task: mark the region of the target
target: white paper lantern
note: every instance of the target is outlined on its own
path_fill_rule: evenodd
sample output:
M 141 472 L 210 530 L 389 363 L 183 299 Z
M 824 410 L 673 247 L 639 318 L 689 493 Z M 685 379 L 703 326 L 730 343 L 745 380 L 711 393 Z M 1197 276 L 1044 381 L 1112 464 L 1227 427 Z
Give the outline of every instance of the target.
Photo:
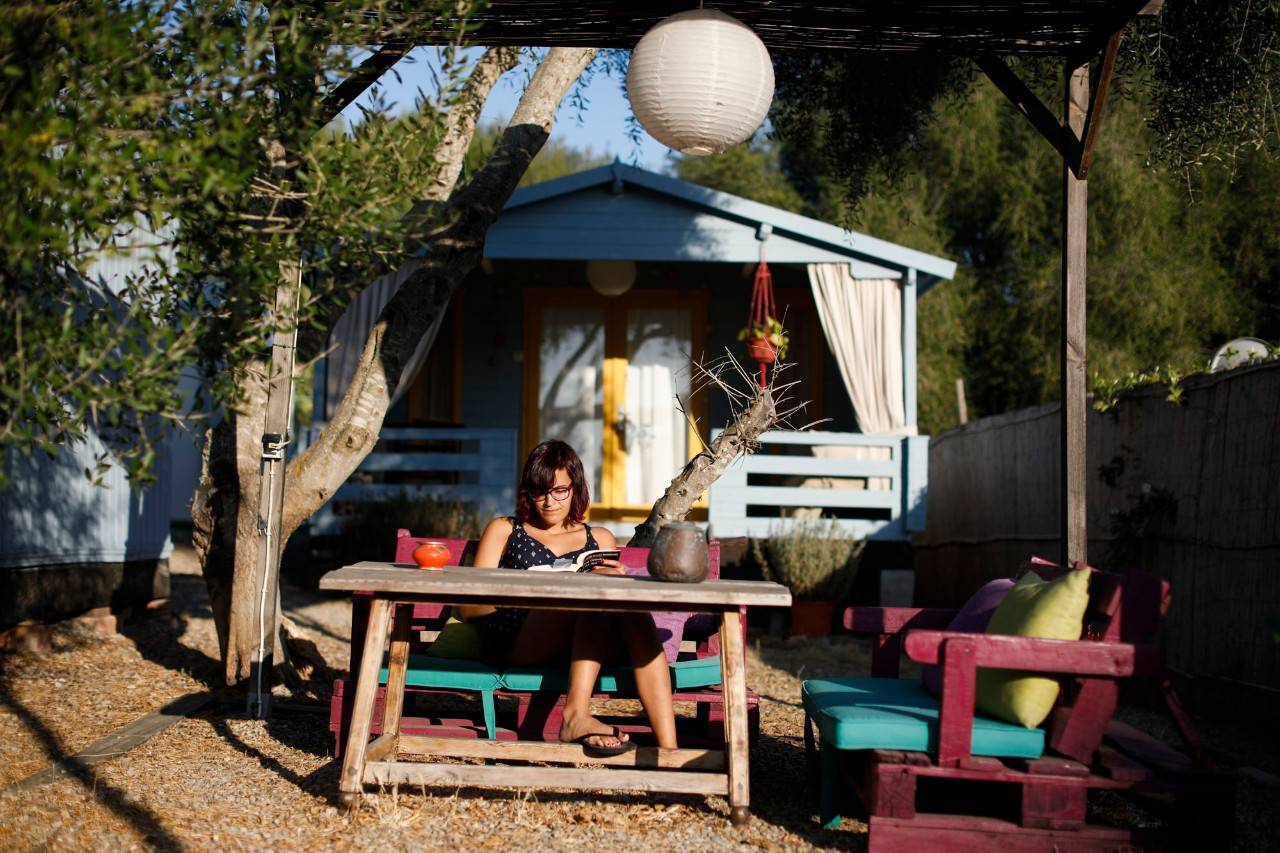
M 604 296 L 618 296 L 630 289 L 637 277 L 637 264 L 632 260 L 589 260 L 586 265 L 586 277 L 592 289 Z
M 627 89 L 633 112 L 641 125 L 658 141 L 685 154 L 704 155 L 720 153 L 749 138 L 762 123 L 772 100 L 774 81 L 772 63 L 765 45 L 746 25 L 716 9 L 697 9 L 669 16 L 648 31 L 633 50 L 627 78 Z

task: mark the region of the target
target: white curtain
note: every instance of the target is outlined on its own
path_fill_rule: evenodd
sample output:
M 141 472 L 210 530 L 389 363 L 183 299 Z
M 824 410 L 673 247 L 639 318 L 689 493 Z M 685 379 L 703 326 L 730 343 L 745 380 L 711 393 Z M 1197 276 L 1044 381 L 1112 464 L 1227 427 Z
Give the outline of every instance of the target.
M 331 331 L 329 341 L 330 351 L 326 358 L 325 405 L 321 416 L 326 422 L 333 417 L 355 374 L 366 339 L 383 309 L 400 287 L 421 264 L 420 260 L 412 259 L 393 272 L 376 279 L 354 300 Z M 392 395 L 391 405 L 395 404 L 408 389 L 424 361 L 437 335 L 445 313 L 441 311 L 413 352 Z
M 688 312 L 674 309 L 630 309 L 627 322 L 628 362 L 626 373 L 625 429 L 626 473 L 624 501 L 629 505 L 650 505 L 659 498 L 688 459 L 688 425 L 677 401 L 687 402 L 690 391 L 689 359 L 690 343 L 690 324 Z
M 853 279 L 848 264 L 812 264 L 807 267 L 814 298 L 825 335 L 835 356 L 861 431 L 865 433 L 902 433 L 906 431 L 903 376 L 901 298 L 898 283 L 888 279 Z

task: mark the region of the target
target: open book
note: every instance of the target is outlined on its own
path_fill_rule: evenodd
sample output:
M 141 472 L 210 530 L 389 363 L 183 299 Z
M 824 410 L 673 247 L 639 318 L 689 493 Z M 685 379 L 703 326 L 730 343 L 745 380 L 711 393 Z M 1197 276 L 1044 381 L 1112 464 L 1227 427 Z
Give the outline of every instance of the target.
M 528 571 L 553 572 L 587 572 L 604 561 L 618 560 L 621 554 L 620 550 L 593 549 L 585 551 L 579 554 L 575 558 L 563 557 L 557 558 L 553 563 L 528 567 Z

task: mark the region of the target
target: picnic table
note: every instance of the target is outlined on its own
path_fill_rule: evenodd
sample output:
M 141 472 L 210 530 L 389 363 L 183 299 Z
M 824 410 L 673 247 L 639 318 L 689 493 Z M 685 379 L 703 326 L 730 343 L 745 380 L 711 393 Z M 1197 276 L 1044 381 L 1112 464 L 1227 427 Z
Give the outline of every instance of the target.
M 790 592 L 781 585 L 765 581 L 713 580 L 692 584 L 662 582 L 651 578 L 571 573 L 541 573 L 448 566 L 439 571 L 424 571 L 401 564 L 366 561 L 327 573 L 320 581 L 320 589 L 370 593 L 372 601 L 363 650 L 357 669 L 353 716 L 339 781 L 339 800 L 354 805 L 366 784 L 386 785 L 440 783 L 459 785 L 658 791 L 726 795 L 734 824 L 746 821 L 749 807 L 747 694 L 740 606 L 790 606 Z M 408 663 L 411 610 L 414 603 L 475 604 L 557 610 L 676 611 L 711 613 L 720 617 L 720 649 L 725 711 L 725 749 L 662 749 L 647 746 L 619 756 L 588 758 L 580 745 L 401 735 L 400 722 Z M 370 743 L 369 738 L 387 635 L 391 634 L 381 734 Z M 484 765 L 405 760 L 425 756 L 487 759 Z M 494 760 L 592 766 L 495 765 Z

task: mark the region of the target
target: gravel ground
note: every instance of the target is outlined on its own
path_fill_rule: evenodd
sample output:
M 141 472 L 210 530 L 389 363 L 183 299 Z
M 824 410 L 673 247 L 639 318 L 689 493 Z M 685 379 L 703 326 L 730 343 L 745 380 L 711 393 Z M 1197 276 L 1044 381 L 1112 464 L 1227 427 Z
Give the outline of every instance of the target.
M 859 641 L 755 638 L 749 644 L 748 683 L 761 697 L 761 737 L 752 751 L 752 821 L 744 828 L 729 825 L 726 802 L 720 797 L 430 788 L 370 793 L 363 808 L 348 813 L 332 803 L 337 784 L 325 707 L 295 700 L 266 722 L 246 719 L 233 703 L 216 704 L 168 729 L 130 752 L 38 789 L 4 788 L 178 697 L 218 685 L 217 644 L 201 579 L 181 553 L 174 562 L 174 618 L 153 620 L 104 637 L 67 625 L 59 629 L 50 655 L 0 655 L 0 849 L 313 849 L 318 845 L 364 849 L 424 848 L 581 850 L 864 849 L 866 824 L 849 818 L 836 830 L 820 830 L 803 790 L 804 762 L 799 686 L 803 678 L 869 671 L 869 648 Z M 1236 850 L 1266 849 L 1280 834 L 1280 792 L 1268 778 L 1280 772 L 1275 739 L 1231 730 L 1220 747 L 1260 773 L 1242 780 Z M 348 603 L 286 588 L 285 603 L 291 619 L 314 633 L 319 649 L 335 668 L 346 667 Z M 1139 821 L 1147 819 L 1126 805 L 1103 803 L 1098 811 L 1106 820 Z M 1216 730 L 1206 728 L 1206 739 L 1215 744 Z

